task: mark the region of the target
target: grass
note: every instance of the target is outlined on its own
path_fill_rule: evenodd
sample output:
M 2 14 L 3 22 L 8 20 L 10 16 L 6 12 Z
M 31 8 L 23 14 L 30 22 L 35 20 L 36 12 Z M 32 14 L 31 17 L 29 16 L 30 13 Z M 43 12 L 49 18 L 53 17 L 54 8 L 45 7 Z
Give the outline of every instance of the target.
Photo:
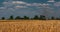
M 60 20 L 0 20 L 0 32 L 60 32 Z

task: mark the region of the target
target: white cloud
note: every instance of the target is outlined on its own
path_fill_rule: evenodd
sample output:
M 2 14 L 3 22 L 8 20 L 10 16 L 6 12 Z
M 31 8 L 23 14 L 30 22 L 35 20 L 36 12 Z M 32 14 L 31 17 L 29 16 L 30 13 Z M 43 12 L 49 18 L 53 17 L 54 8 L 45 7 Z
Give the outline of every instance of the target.
M 39 6 L 43 4 L 40 3 L 33 3 L 32 6 Z
M 45 8 L 49 8 L 50 9 L 49 5 L 51 4 L 41 3 L 29 3 L 21 1 L 13 1 L 9 2 L 3 2 L 3 4 L 6 5 L 4 6 L 9 8 L 10 7 L 19 9 L 17 8 L 27 8 L 29 6 L 38 8 L 41 7 L 43 8 L 41 9 Z
M 53 0 L 49 0 L 46 2 L 56 2 Z
M 47 11 L 48 12 L 47 14 L 51 13 L 50 14 L 53 14 L 54 13 L 54 10 L 53 10 L 54 8 L 50 6 L 50 4 L 49 3 L 28 3 L 23 1 L 11 1 L 11 2 L 3 2 L 4 7 L 0 7 L 0 10 L 2 9 L 3 10 L 8 12 L 7 15 L 9 12 L 11 12 L 15 14 L 16 13 L 17 14 L 18 13 L 20 15 L 19 13 L 21 12 L 22 15 L 24 13 L 25 14 L 26 13 L 26 14 L 31 13 L 32 15 L 33 13 L 30 12 L 27 12 L 27 11 L 33 11 L 34 13 L 39 13 L 39 14 L 42 14 L 40 13 L 41 11 Z M 53 4 L 54 6 L 58 6 L 59 7 L 60 6 L 60 2 L 56 2 L 54 0 L 49 0 L 48 2 L 54 2 L 54 4 Z M 21 11 L 20 11 L 20 8 L 27 8 L 27 9 L 21 9 Z M 34 9 L 33 7 L 35 7 Z M 31 6 L 31 7 L 28 6 Z M 44 13 L 44 12 L 41 12 Z M 32 7 L 32 8 L 31 7 Z M 31 9 L 30 8 L 31 8 Z M 58 11 L 58 10 L 57 10 Z M 15 12 L 14 12 L 15 11 Z M 20 11 L 20 12 L 19 12 Z M 22 12 L 21 12 L 22 11 Z M 23 11 L 24 11 L 24 12 Z M 26 12 L 25 12 L 26 11 Z M 19 13 L 18 12 L 19 12 Z M 23 12 L 23 13 L 22 12 Z M 25 12 L 25 13 L 24 12 Z M 45 13 L 46 13 L 46 12 Z
M 15 8 L 28 8 L 25 6 L 15 6 Z
M 2 10 L 7 8 L 3 7 L 0 7 L 1 10 L 2 8 Z
M 14 4 L 12 5 L 17 4 L 28 4 L 26 2 L 20 1 L 13 1 L 9 2 L 3 2 L 4 6 L 6 4 Z
M 28 6 L 35 7 L 39 9 L 42 8 L 44 12 L 44 10 L 47 10 L 50 9 L 51 7 L 49 7 L 50 4 L 46 4 L 46 3 L 27 3 L 27 2 L 23 2 L 23 1 L 12 1 L 12 2 L 3 2 L 6 7 L 8 6 L 8 8 L 12 6 L 14 8 L 13 10 L 15 9 L 16 10 L 16 9 L 20 9 L 20 8 L 29 8 Z M 7 6 L 6 4 L 8 4 Z M 33 9 L 33 8 L 30 8 Z M 12 10 L 12 9 L 11 9 Z M 51 10 L 52 10 L 52 9 Z
M 3 4 L 8 4 L 8 2 L 3 2 Z
M 54 2 L 54 6 L 60 7 L 58 6 L 60 6 L 60 2 L 56 2 L 55 4 Z
M 50 4 L 42 3 L 44 4 L 38 3 L 29 3 L 21 1 L 13 1 L 9 2 L 3 2 L 3 4 L 7 6 L 14 5 L 19 5 L 30 6 L 48 6 Z
M 26 3 L 22 1 L 13 1 L 9 2 L 3 2 L 3 5 L 8 8 L 27 8 L 25 5 Z M 23 5 L 22 6 L 22 4 L 23 4 Z
M 27 11 L 33 11 L 35 15 L 35 13 L 40 14 L 42 13 L 43 14 L 44 12 L 41 12 L 41 11 L 47 11 L 45 13 L 47 12 L 48 15 L 50 12 L 51 14 L 55 12 L 54 12 L 52 7 L 51 8 L 49 3 L 28 3 L 23 1 L 11 1 L 11 2 L 3 2 L 4 7 L 1 7 L 0 9 L 4 9 L 4 7 L 6 7 L 4 11 L 6 10 L 6 11 L 8 11 L 8 12 L 12 12 L 12 14 L 14 13 L 14 14 L 16 13 L 17 14 L 18 13 L 19 15 L 21 15 L 19 14 L 21 12 L 22 15 L 24 13 L 24 14 L 26 13 L 27 15 L 29 13 L 33 14 L 32 12 L 27 12 Z M 23 9 L 23 8 L 27 8 L 27 9 Z M 14 11 L 16 11 L 15 13 Z M 20 11 L 20 10 L 22 10 Z M 30 6 L 30 7 L 29 7 Z M 32 8 L 31 7 L 32 7 Z M 35 7 L 35 8 L 34 8 Z M 21 8 L 22 8 L 22 9 Z M 30 9 L 31 8 L 31 9 Z M 22 12 L 21 12 L 22 11 Z M 26 12 L 25 11 L 26 11 Z M 18 13 L 19 12 L 19 13 Z M 25 12 L 25 13 L 24 12 Z M 40 13 L 41 12 L 41 13 Z
M 12 1 L 13 4 L 28 4 L 26 2 L 20 1 Z
M 32 4 L 28 4 L 30 3 L 26 4 L 26 6 L 32 6 Z
M 42 3 L 44 4 L 40 3 L 33 3 L 29 4 L 25 4 L 28 6 L 33 6 L 38 7 L 49 6 L 51 4 Z

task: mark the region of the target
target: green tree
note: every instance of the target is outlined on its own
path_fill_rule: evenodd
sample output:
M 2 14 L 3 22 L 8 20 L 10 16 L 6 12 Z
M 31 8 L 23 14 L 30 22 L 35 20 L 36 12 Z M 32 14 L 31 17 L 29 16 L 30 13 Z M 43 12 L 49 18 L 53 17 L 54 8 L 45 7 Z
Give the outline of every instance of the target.
M 39 18 L 36 14 L 33 19 L 38 20 Z
M 9 20 L 13 20 L 14 18 L 12 14 L 9 18 Z
M 24 15 L 24 19 L 29 19 L 29 17 L 25 16 Z
M 46 17 L 44 15 L 40 15 L 40 20 L 46 20 Z
M 56 20 L 60 20 L 60 18 L 56 18 Z
M 52 20 L 56 19 L 52 16 L 51 19 Z
M 2 17 L 2 20 L 5 20 L 5 17 Z
M 22 19 L 20 18 L 22 17 L 18 16 L 14 19 L 17 20 Z

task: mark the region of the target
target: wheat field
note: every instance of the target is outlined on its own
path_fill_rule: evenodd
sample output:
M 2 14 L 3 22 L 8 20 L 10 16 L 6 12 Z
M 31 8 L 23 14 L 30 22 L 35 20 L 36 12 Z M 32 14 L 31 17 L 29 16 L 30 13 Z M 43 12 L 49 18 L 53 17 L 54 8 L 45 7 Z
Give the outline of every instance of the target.
M 0 32 L 60 32 L 60 20 L 0 20 Z

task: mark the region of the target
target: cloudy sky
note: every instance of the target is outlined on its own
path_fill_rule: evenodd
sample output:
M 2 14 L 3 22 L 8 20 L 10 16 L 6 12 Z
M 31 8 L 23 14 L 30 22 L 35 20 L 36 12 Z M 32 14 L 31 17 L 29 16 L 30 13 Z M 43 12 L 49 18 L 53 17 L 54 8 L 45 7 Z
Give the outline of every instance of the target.
M 53 16 L 57 17 L 60 16 L 60 0 L 0 0 L 0 17 L 9 17 L 11 15 L 18 16 L 22 16 L 27 15 L 25 16 L 33 17 L 35 15 L 42 15 Z

